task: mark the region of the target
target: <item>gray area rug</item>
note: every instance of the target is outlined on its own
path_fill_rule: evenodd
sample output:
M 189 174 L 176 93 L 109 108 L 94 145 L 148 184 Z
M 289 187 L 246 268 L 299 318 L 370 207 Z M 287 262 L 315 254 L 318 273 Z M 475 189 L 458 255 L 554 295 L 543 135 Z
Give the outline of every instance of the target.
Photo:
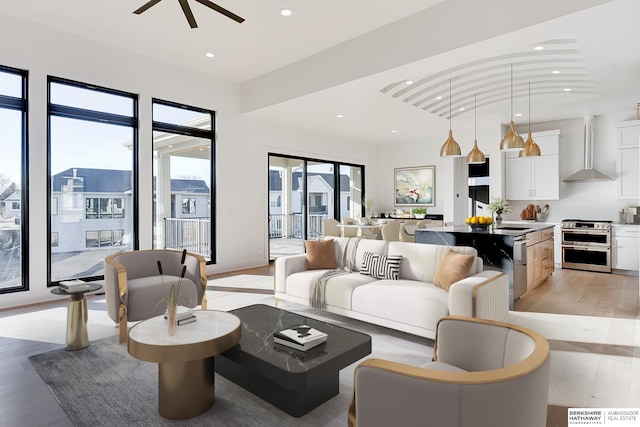
M 170 425 L 209 426 L 339 426 L 344 427 L 347 423 L 347 412 L 352 392 L 354 364 L 340 371 L 340 394 L 299 419 L 292 417 L 217 374 L 215 378 L 216 398 L 214 406 L 201 416 L 182 421 L 172 421 L 162 418 L 157 412 L 157 364 L 140 361 L 130 356 L 125 345 L 118 345 L 116 336 L 92 342 L 86 349 L 71 352 L 61 349 L 29 357 L 35 369 L 56 396 L 64 410 L 74 424 L 80 426 L 166 426 Z M 372 356 L 420 366 L 432 358 L 432 341 L 313 309 L 307 309 L 296 304 L 280 303 L 279 308 L 316 318 L 372 335 Z

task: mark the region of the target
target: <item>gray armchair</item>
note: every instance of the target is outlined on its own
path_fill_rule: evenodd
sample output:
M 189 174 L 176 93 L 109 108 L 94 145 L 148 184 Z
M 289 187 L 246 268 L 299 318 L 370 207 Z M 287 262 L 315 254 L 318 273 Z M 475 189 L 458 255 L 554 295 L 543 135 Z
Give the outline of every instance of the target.
M 187 252 L 182 263 L 183 252 L 174 250 L 141 250 L 122 252 L 108 256 L 104 261 L 105 292 L 108 315 L 120 328 L 120 343 L 125 342 L 127 335 L 127 322 L 144 320 L 165 313 L 166 305 L 163 299 L 167 294 L 171 284 L 178 284 L 184 265 L 186 273 L 182 279 L 180 305 L 191 307 L 199 305 L 206 310 L 206 263 L 202 256 Z M 162 265 L 163 274 L 159 275 L 158 262 Z
M 354 395 L 349 411 L 349 426 L 380 427 L 384 426 L 485 427 L 544 427 L 546 423 L 550 361 L 549 342 L 540 334 L 519 326 L 483 319 L 463 317 L 445 317 L 438 323 L 433 361 L 419 367 L 378 359 L 368 359 L 355 369 Z

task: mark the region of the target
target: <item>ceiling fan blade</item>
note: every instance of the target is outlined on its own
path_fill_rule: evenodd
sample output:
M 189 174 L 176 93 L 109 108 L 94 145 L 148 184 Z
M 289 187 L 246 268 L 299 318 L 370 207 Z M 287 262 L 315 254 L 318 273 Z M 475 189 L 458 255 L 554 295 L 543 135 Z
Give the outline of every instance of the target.
M 196 28 L 198 27 L 195 19 L 187 0 L 179 0 L 179 2 L 181 6 L 186 18 L 188 21 L 191 28 Z
M 150 0 L 139 8 L 134 11 L 133 13 L 136 14 L 140 14 L 146 11 L 146 10 L 160 2 L 162 0 Z
M 227 10 L 208 0 L 195 0 L 198 2 L 218 12 L 239 23 L 245 22 L 245 19 Z

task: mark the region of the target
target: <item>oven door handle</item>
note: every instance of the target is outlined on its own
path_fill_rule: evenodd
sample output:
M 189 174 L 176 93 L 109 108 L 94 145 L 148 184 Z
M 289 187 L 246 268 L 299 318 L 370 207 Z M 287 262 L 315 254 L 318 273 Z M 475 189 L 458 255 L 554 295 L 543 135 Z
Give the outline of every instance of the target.
M 605 234 L 610 233 L 610 230 L 604 229 L 599 229 L 587 228 L 589 229 L 582 228 L 578 228 L 576 229 L 563 229 L 560 231 L 564 233 L 579 234 Z
M 593 251 L 606 252 L 610 250 L 610 246 L 583 246 L 569 245 L 565 245 L 564 244 L 563 249 L 579 250 L 588 251 Z

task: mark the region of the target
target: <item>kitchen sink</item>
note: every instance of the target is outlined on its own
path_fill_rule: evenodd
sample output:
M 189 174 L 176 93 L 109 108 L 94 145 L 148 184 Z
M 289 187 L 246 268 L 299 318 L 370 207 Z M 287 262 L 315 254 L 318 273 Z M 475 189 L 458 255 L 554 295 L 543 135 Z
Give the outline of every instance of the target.
M 521 230 L 526 230 L 531 228 L 531 226 L 504 226 L 502 227 L 498 227 L 497 230 L 516 230 L 514 231 Z

